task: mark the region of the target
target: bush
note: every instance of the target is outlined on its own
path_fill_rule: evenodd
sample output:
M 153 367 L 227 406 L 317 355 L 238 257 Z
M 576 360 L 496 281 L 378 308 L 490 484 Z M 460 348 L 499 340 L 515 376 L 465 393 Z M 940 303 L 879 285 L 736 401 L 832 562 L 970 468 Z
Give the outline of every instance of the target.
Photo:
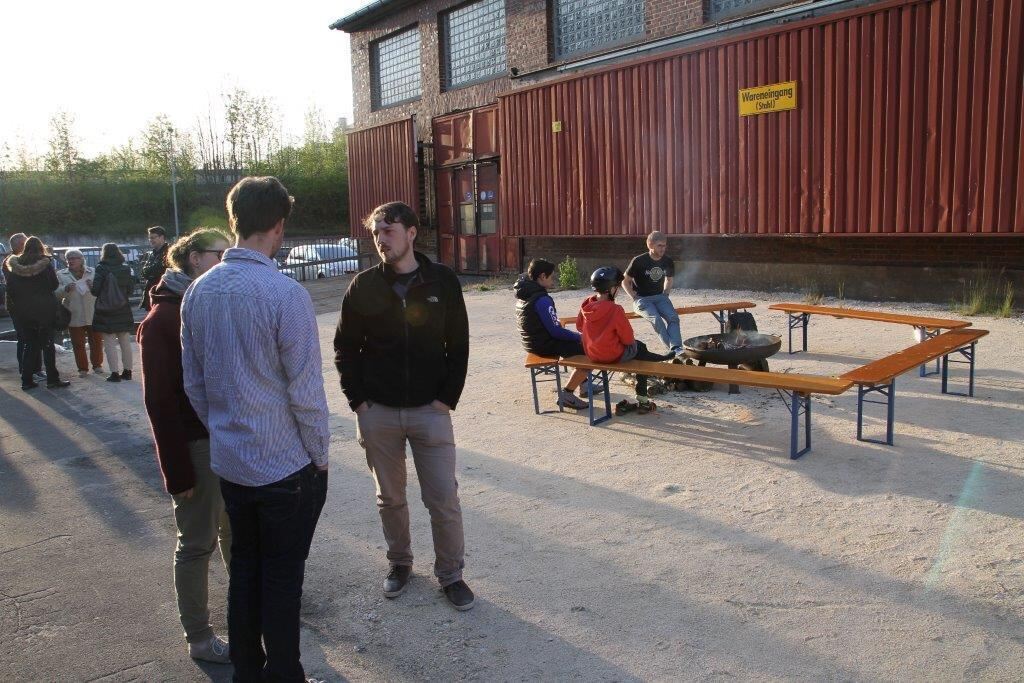
M 560 286 L 564 289 L 578 289 L 581 284 L 581 280 L 576 259 L 571 257 L 567 256 L 565 260 L 558 265 L 559 277 Z
M 203 206 L 191 211 L 181 226 L 183 234 L 189 232 L 194 228 L 201 227 L 228 229 L 228 223 L 225 210 L 207 206 Z

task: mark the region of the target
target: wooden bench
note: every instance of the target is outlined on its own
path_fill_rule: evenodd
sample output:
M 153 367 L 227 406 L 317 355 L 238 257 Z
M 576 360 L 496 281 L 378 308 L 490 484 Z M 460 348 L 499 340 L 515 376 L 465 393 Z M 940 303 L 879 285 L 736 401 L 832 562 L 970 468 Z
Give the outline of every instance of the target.
M 621 363 L 597 363 L 582 355 L 561 359 L 562 365 L 588 370 L 588 396 L 590 425 L 596 425 L 611 418 L 612 412 L 609 385 L 609 373 L 626 372 L 673 379 L 723 383 L 773 389 L 788 397 L 786 404 L 791 414 L 790 459 L 797 459 L 811 448 L 811 394 L 839 395 L 852 386 L 852 381 L 838 378 L 803 374 L 766 372 L 634 360 Z M 594 394 L 598 391 L 604 391 L 605 411 L 603 416 L 595 417 L 594 404 Z M 804 447 L 799 449 L 800 414 L 804 416 Z
M 768 310 L 777 310 L 786 312 L 788 316 L 789 340 L 788 338 L 789 353 L 793 355 L 792 336 L 793 330 L 802 326 L 803 336 L 803 351 L 807 352 L 808 342 L 808 322 L 812 314 L 831 316 L 838 319 L 847 318 L 909 325 L 920 331 L 923 340 L 933 337 L 945 330 L 959 329 L 971 326 L 971 322 L 959 320 L 928 317 L 850 308 L 818 306 L 798 303 L 776 303 L 768 306 Z M 920 369 L 920 376 L 939 373 L 939 368 L 934 372 L 928 372 L 926 366 L 922 365 Z
M 955 393 L 959 395 L 974 396 L 974 366 L 977 340 L 988 334 L 987 330 L 973 328 L 952 330 L 931 337 L 906 349 L 867 364 L 841 375 L 841 379 L 846 380 L 858 385 L 857 425 L 857 440 L 893 445 L 895 379 L 916 366 L 928 363 L 932 360 L 940 359 L 942 379 L 941 393 Z M 887 405 L 886 441 L 863 438 L 863 404 L 867 395 L 875 392 L 885 397 L 885 401 L 866 401 Z M 969 363 L 968 390 L 966 394 L 948 391 L 948 367 L 950 362 Z M 950 353 L 960 353 L 967 360 L 949 360 Z
M 729 313 L 756 307 L 755 303 L 744 301 L 674 308 L 676 312 L 681 315 L 704 313 L 711 313 L 720 324 L 720 331 L 724 333 Z M 559 318 L 562 325 L 576 325 L 577 316 Z M 633 311 L 627 311 L 625 316 L 629 319 L 635 319 L 643 317 Z

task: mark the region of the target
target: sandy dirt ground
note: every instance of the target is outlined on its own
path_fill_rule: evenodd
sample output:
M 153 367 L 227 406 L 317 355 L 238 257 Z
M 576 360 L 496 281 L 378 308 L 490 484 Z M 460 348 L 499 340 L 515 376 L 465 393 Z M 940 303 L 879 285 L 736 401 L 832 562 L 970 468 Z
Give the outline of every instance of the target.
M 373 488 L 332 363 L 338 283 L 328 283 L 317 297 L 332 431 L 330 491 L 307 568 L 303 614 L 303 657 L 308 673 L 329 680 L 616 680 L 1020 680 L 1024 664 L 1024 320 L 975 318 L 974 325 L 992 331 L 979 345 L 975 398 L 940 394 L 938 378 L 907 373 L 897 381 L 895 447 L 856 441 L 856 392 L 813 400 L 813 450 L 798 461 L 788 460 L 789 412 L 773 391 L 743 388 L 740 394 L 679 392 L 659 396 L 656 414 L 625 416 L 591 428 L 582 412 L 535 414 L 508 291 L 466 292 L 472 332 L 470 375 L 454 419 L 467 544 L 466 579 L 479 596 L 474 610 L 458 614 L 446 603 L 433 578 L 429 522 L 412 475 L 409 489 L 417 563 L 409 591 L 392 602 L 379 593 L 386 565 Z M 173 525 L 168 497 L 162 492 L 136 382 L 111 385 L 96 377 L 77 379 L 71 391 L 20 393 L 13 368 L 13 344 L 1 344 L 0 366 L 0 680 L 225 680 L 231 667 L 198 665 L 187 659 L 175 615 L 170 567 Z M 809 353 L 772 357 L 772 371 L 836 374 L 914 343 L 906 326 L 813 317 Z M 799 300 L 799 294 L 704 291 L 676 293 L 677 306 L 750 299 L 760 331 L 786 334 L 785 315 L 765 309 L 772 301 Z M 846 302 L 850 306 L 951 317 L 941 306 Z M 224 629 L 225 573 L 215 567 L 211 598 L 216 628 Z M 713 317 L 684 316 L 683 337 L 718 331 Z M 585 292 L 556 293 L 560 315 L 573 314 Z M 871 406 L 870 435 L 884 432 L 884 407 Z M 634 330 L 655 349 L 659 345 L 649 325 L 636 320 Z M 629 396 L 630 388 L 615 381 L 612 400 Z M 541 403 L 553 410 L 555 396 L 545 390 Z

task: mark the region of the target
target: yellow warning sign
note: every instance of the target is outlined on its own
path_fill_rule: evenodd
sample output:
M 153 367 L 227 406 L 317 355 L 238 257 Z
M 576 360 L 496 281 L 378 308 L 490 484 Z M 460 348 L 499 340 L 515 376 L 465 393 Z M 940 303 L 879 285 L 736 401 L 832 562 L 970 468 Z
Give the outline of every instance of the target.
M 780 83 L 743 89 L 739 90 L 739 115 L 745 116 L 796 109 L 797 105 L 797 81 Z

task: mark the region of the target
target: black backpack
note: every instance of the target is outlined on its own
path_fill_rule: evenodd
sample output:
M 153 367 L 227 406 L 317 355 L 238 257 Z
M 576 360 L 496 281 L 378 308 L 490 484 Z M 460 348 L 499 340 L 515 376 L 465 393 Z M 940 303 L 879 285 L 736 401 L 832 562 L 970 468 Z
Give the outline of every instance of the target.
M 129 302 L 124 290 L 118 285 L 116 274 L 112 272 L 108 272 L 96 302 L 95 305 L 95 311 L 104 314 L 111 314 L 119 311 L 128 306 Z
M 725 329 L 726 333 L 742 330 L 743 331 L 757 331 L 758 329 L 754 318 L 751 313 L 743 311 L 744 312 L 736 312 L 729 314 L 726 327 Z

